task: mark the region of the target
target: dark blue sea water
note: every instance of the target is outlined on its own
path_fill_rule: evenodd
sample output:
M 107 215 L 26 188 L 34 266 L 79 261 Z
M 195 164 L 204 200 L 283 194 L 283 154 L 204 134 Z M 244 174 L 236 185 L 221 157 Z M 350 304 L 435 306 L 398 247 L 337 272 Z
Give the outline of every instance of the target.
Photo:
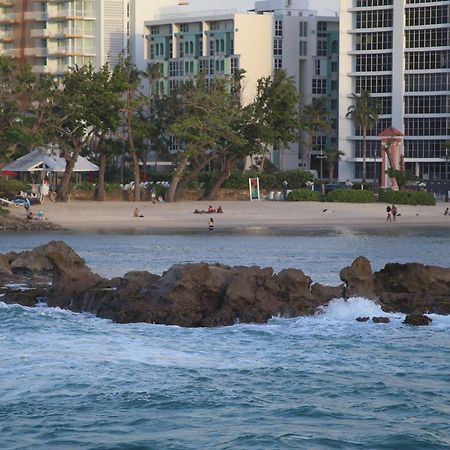
M 0 449 L 96 449 L 380 449 L 450 449 L 450 391 L 450 317 L 434 316 L 431 327 L 413 328 L 402 325 L 403 314 L 390 314 L 391 324 L 357 323 L 355 317 L 381 315 L 380 307 L 365 299 L 337 300 L 315 317 L 292 319 L 273 318 L 268 325 L 240 325 L 211 329 L 192 329 L 144 324 L 120 325 L 86 315 L 44 307 L 30 308 L 0 304 Z M 450 266 L 450 229 L 406 229 L 393 236 L 378 232 L 347 229 L 268 233 L 256 235 L 228 234 L 133 235 L 64 235 L 20 234 L 0 235 L 0 252 L 24 250 L 52 239 L 65 239 L 99 273 L 113 276 L 134 269 L 146 269 L 160 273 L 174 263 L 204 261 L 232 264 L 257 264 L 276 268 L 299 267 L 318 281 L 338 282 L 338 271 L 360 254 L 368 256 L 376 270 L 391 261 L 413 261 Z

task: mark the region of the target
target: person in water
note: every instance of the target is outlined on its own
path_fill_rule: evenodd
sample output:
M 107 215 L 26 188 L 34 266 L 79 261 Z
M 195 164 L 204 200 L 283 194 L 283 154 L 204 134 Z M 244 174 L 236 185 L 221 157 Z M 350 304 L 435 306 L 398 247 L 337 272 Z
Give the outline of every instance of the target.
M 214 221 L 211 217 L 209 220 L 209 231 L 213 231 L 214 229 Z

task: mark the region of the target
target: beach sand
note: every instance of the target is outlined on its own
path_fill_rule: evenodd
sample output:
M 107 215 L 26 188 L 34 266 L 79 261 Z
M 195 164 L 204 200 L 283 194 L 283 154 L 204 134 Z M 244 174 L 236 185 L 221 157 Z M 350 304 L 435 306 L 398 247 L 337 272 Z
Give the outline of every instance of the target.
M 136 203 L 119 201 L 115 202 L 71 201 L 67 203 L 55 203 L 47 200 L 41 205 L 31 207 L 35 213 L 39 210 L 43 211 L 47 219 L 69 230 L 89 232 L 123 232 L 170 231 L 196 229 L 208 229 L 209 218 L 213 217 L 216 230 L 237 229 L 257 230 L 262 229 L 291 229 L 309 227 L 393 227 L 416 226 L 450 226 L 450 216 L 444 216 L 444 211 L 448 204 L 440 203 L 435 206 L 416 206 L 398 205 L 398 212 L 400 216 L 395 223 L 386 223 L 386 204 L 356 204 L 319 202 L 231 201 L 221 202 L 224 214 L 193 214 L 196 208 L 200 210 L 208 208 L 208 202 L 190 201 L 160 205 L 149 202 Z M 24 208 L 10 208 L 11 214 L 25 217 Z M 133 217 L 133 213 L 136 206 L 144 217 L 139 218 Z M 217 208 L 218 203 L 212 205 Z

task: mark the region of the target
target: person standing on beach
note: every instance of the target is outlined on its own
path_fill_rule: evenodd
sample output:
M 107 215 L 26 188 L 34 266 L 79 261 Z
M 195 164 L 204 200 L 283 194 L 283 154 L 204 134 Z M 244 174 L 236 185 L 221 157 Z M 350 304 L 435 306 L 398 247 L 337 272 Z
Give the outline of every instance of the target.
M 397 211 L 397 207 L 393 204 L 391 208 L 393 221 L 395 222 L 396 221 Z
M 386 209 L 387 215 L 386 222 L 390 222 L 392 221 L 391 218 L 391 207 L 388 205 Z
M 214 229 L 214 221 L 211 217 L 209 220 L 208 228 L 209 226 L 209 231 L 213 231 Z

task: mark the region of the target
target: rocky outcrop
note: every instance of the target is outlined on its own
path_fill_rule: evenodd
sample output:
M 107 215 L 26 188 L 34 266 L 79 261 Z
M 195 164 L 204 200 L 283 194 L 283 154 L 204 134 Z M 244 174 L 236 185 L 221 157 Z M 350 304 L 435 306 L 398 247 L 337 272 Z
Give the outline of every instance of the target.
M 374 275 L 371 268 L 370 262 L 364 257 L 360 256 L 353 261 L 352 265 L 341 270 L 340 275 L 341 280 L 345 283 L 345 298 L 356 297 L 363 297 L 375 300 L 377 296 L 374 289 Z
M 412 264 L 389 264 L 381 271 L 374 274 L 367 259 L 360 257 L 341 271 L 342 285 L 333 287 L 313 283 L 311 278 L 298 269 L 286 269 L 276 274 L 269 268 L 198 264 L 175 265 L 160 276 L 145 272 L 129 272 L 124 277 L 107 280 L 92 272 L 81 257 L 63 242 L 51 242 L 32 251 L 0 255 L 0 300 L 10 303 L 15 302 L 30 306 L 45 297 L 49 306 L 56 306 L 78 312 L 85 311 L 120 323 L 141 322 L 168 324 L 193 327 L 228 325 L 240 322 L 264 323 L 274 316 L 292 317 L 315 314 L 318 308 L 327 304 L 332 299 L 359 296 L 377 299 L 384 310 L 410 313 L 432 311 L 448 314 L 446 308 L 450 303 L 450 269 Z M 386 323 L 390 320 L 385 317 L 372 317 L 374 323 Z M 369 318 L 357 318 L 359 322 Z
M 403 264 L 392 263 L 386 265 L 385 268 L 375 274 L 375 291 L 379 300 L 385 311 L 396 312 L 403 312 L 409 314 L 418 314 L 433 313 L 446 315 L 450 314 L 450 269 L 413 263 Z
M 21 218 L 13 215 L 0 215 L 0 231 L 49 231 L 62 230 L 62 227 L 49 221 L 45 220 L 30 220 L 25 218 Z

